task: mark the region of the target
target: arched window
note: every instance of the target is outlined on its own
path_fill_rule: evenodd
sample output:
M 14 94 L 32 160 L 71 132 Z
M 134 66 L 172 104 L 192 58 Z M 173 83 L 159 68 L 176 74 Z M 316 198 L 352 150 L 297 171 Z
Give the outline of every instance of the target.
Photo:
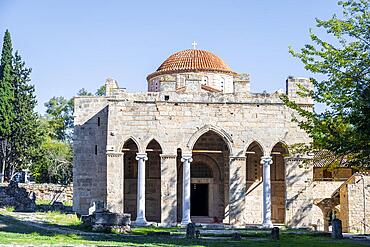
M 202 83 L 201 81 L 202 85 L 208 85 L 208 77 L 206 76 L 205 75 L 202 79 Z

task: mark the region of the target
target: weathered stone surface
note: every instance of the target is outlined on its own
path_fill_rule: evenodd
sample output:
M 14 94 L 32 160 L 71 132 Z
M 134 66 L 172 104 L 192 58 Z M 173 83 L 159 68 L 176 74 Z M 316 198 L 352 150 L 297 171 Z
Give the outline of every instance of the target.
M 40 184 L 34 183 L 18 183 L 18 186 L 27 190 L 27 192 L 31 193 L 31 192 L 35 194 L 36 198 L 40 199 L 41 200 L 48 201 L 52 202 L 53 200 L 58 201 L 65 203 L 70 203 L 72 202 L 73 192 L 73 186 L 71 185 L 66 185 L 52 184 L 44 183 Z M 4 186 L 4 187 L 8 185 L 8 183 L 2 183 L 0 186 Z
M 136 153 L 147 153 L 149 158 L 146 163 L 145 196 L 146 213 L 147 220 L 167 225 L 173 225 L 180 221 L 182 216 L 182 170 L 181 155 L 185 153 L 192 154 L 194 161 L 190 167 L 205 164 L 212 170 L 209 177 L 191 177 L 191 184 L 208 184 L 206 199 L 208 212 L 204 213 L 207 222 L 224 223 L 235 225 L 256 224 L 262 223 L 262 175 L 259 160 L 262 155 L 273 156 L 271 191 L 272 222 L 283 223 L 296 227 L 301 226 L 312 227 L 313 203 L 315 186 L 312 182 L 312 168 L 302 166 L 303 159 L 286 159 L 276 151 L 272 152 L 277 143 L 289 144 L 310 142 L 310 137 L 291 120 L 293 111 L 285 107 L 279 97 L 281 92 L 254 94 L 249 91 L 249 75 L 230 75 L 226 76 L 213 72 L 161 75 L 148 82 L 149 93 L 129 93 L 125 90 L 119 89 L 116 83 L 108 82 L 109 91 L 105 97 L 75 97 L 74 181 L 74 210 L 81 214 L 87 214 L 91 201 L 97 200 L 105 202 L 109 211 L 116 213 L 130 213 L 136 220 L 137 196 L 137 162 L 135 158 Z M 299 83 L 309 84 L 309 80 L 302 78 L 288 78 L 286 93 L 290 98 L 310 109 L 312 105 L 312 99 L 299 97 L 296 93 Z M 212 87 L 223 90 L 214 93 L 203 89 L 202 84 Z M 212 153 L 193 152 L 196 144 L 202 144 L 196 149 L 216 151 Z M 259 151 L 247 149 L 255 142 L 259 147 Z M 153 140 L 159 144 L 155 149 L 148 147 Z M 134 144 L 130 147 L 124 146 L 130 141 Z
M 0 207 L 10 206 L 14 207 L 14 210 L 20 212 L 34 212 L 36 208 L 35 199 L 37 199 L 33 196 L 31 200 L 29 193 L 26 190 L 26 189 L 18 187 L 18 183 L 11 181 L 8 185 L 7 187 L 0 187 Z

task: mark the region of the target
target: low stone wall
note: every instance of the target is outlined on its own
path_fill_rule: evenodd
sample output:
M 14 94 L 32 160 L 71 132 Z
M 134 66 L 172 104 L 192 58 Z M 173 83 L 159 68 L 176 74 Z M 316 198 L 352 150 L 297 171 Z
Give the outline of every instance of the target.
M 36 199 L 39 200 L 51 201 L 56 197 L 57 197 L 56 201 L 63 202 L 67 202 L 72 204 L 73 190 L 73 186 L 71 185 L 67 185 L 49 184 L 45 183 L 41 184 L 31 183 L 19 183 L 18 186 L 27 190 L 27 192 L 34 192 L 36 196 Z M 6 183 L 2 184 L 0 184 L 1 187 L 5 187 L 9 185 Z

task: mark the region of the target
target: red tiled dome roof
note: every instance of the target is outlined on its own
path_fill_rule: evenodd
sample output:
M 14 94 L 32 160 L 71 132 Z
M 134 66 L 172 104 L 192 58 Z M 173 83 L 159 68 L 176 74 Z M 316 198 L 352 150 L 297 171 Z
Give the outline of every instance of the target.
M 196 72 L 201 71 L 214 72 L 218 72 L 230 74 L 235 74 L 226 63 L 219 58 L 219 57 L 208 51 L 191 49 L 192 50 L 186 50 L 175 53 L 166 59 L 154 73 L 150 74 L 147 78 L 148 80 L 156 76 L 164 74 L 168 74 L 186 72 Z

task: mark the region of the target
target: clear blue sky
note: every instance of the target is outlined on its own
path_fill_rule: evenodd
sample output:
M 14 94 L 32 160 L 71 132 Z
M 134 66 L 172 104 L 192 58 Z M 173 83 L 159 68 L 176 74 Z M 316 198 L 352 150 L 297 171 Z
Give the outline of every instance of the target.
M 255 92 L 266 90 L 271 92 L 283 87 L 287 75 L 302 76 L 313 76 L 304 70 L 301 62 L 288 53 L 289 44 L 297 49 L 309 42 L 309 28 L 314 26 L 316 17 L 326 19 L 339 10 L 335 0 L 283 0 L 279 1 L 263 0 L 220 1 L 216 0 L 198 1 L 193 0 L 185 1 L 121 1 L 65 0 L 61 1 L 39 0 L 28 1 L 24 0 L 0 0 L 0 23 L 1 41 L 6 28 L 11 32 L 14 49 L 19 50 L 27 65 L 33 69 L 32 82 L 36 87 L 36 93 L 39 104 L 37 111 L 44 112 L 43 104 L 53 96 L 73 97 L 81 87 L 93 92 L 110 76 L 119 81 L 120 87 L 125 87 L 130 91 L 146 91 L 146 76 L 155 70 L 168 56 L 177 51 L 191 48 L 192 41 L 196 40 L 199 49 L 209 50 L 219 56 L 236 72 L 246 72 L 251 74 L 251 89 Z

